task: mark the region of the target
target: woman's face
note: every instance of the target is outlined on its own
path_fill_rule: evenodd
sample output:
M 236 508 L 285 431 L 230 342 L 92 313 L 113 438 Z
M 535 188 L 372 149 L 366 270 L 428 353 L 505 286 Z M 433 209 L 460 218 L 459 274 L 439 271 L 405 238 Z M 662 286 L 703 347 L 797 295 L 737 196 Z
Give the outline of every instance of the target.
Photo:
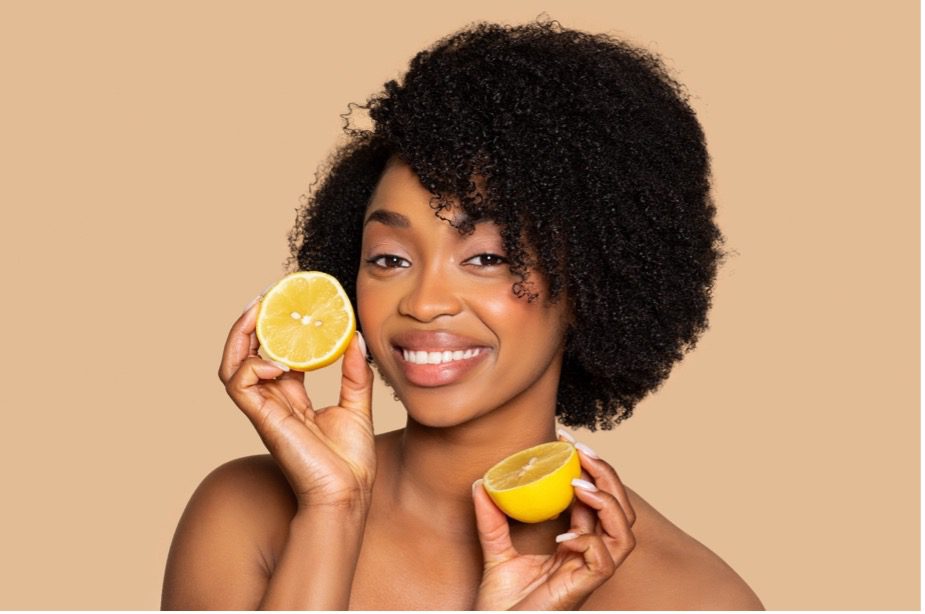
M 446 222 L 437 218 L 429 205 L 431 196 L 407 165 L 395 159 L 387 167 L 366 210 L 357 287 L 359 319 L 370 350 L 382 375 L 391 385 L 413 419 L 428 426 L 448 426 L 461 423 L 501 407 L 523 407 L 536 413 L 539 403 L 554 404 L 561 364 L 566 321 L 565 300 L 547 305 L 545 283 L 536 272 L 530 275 L 531 290 L 540 294 L 532 304 L 514 294 L 511 286 L 521 278 L 510 273 L 497 224 L 487 221 L 477 223 L 473 234 L 462 236 Z M 443 214 L 452 217 L 453 210 Z

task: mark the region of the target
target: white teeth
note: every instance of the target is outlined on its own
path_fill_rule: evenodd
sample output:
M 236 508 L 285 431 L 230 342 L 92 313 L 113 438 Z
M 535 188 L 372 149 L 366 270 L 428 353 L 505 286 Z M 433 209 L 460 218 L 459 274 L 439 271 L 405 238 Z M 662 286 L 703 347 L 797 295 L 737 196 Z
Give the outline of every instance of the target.
M 402 355 L 405 361 L 417 364 L 439 364 L 468 359 L 477 356 L 480 350 L 476 349 L 437 352 L 417 351 L 413 351 L 405 349 L 402 350 Z

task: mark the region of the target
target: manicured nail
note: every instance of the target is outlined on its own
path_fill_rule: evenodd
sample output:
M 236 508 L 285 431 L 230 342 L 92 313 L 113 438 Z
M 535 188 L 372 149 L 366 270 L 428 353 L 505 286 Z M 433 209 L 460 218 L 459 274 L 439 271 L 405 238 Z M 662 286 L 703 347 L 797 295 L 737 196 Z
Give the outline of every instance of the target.
M 476 490 L 482 481 L 481 477 L 480 479 L 475 480 L 472 485 L 472 489 L 473 495 L 475 494 Z
M 575 447 L 589 457 L 593 459 L 600 459 L 600 457 L 589 447 L 585 444 L 581 443 L 576 443 Z
M 242 314 L 247 312 L 248 311 L 261 299 L 262 295 L 259 295 L 256 297 L 251 301 L 250 301 L 244 309 L 242 313 Z
M 290 371 L 290 369 L 287 365 L 274 361 L 270 361 L 271 363 L 281 369 L 285 372 L 286 372 Z
M 576 478 L 571 481 L 572 486 L 591 492 L 597 492 L 598 488 L 592 483 L 582 479 Z
M 557 432 L 558 436 L 564 439 L 573 445 L 577 443 L 573 436 L 569 433 L 562 429 L 558 429 Z
M 556 543 L 560 543 L 574 539 L 578 537 L 579 535 L 573 532 L 568 532 L 558 535 L 557 535 L 555 539 Z
M 359 346 L 364 358 L 367 356 L 367 347 L 364 339 L 360 331 L 356 331 L 356 336 L 357 334 Z

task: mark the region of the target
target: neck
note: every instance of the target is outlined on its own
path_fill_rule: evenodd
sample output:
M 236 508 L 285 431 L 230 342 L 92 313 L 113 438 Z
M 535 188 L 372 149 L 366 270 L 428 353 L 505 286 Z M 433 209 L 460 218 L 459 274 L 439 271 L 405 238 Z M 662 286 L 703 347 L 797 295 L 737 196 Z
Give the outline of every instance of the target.
M 504 411 L 497 411 L 462 424 L 447 428 L 430 427 L 409 419 L 395 449 L 397 469 L 393 493 L 393 504 L 422 524 L 447 537 L 469 542 L 477 541 L 471 485 L 492 466 L 513 452 L 556 439 L 553 401 L 543 412 L 531 407 L 530 419 L 524 419 L 521 412 L 518 420 Z

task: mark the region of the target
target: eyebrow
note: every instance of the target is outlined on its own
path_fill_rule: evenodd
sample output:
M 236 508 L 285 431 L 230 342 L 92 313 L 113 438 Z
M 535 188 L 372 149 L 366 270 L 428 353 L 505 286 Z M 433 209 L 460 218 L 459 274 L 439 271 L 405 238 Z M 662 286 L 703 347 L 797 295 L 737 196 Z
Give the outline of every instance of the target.
M 407 217 L 399 213 L 382 209 L 377 209 L 368 216 L 364 222 L 364 227 L 369 223 L 375 221 L 391 227 L 409 228 L 411 224 Z

